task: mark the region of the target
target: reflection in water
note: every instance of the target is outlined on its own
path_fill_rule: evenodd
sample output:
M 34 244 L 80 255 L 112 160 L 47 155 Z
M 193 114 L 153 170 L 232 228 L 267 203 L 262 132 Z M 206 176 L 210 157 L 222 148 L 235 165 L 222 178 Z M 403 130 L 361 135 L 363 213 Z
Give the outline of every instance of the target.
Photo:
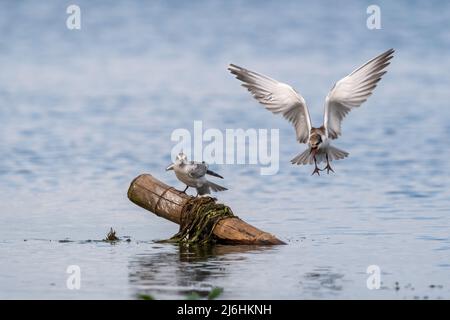
M 331 295 L 335 294 L 343 289 L 343 279 L 345 275 L 333 272 L 330 267 L 318 267 L 312 272 L 307 272 L 304 276 L 304 280 L 300 283 L 305 291 L 310 292 L 316 296 L 331 294 Z
M 214 286 L 214 279 L 228 277 L 227 266 L 237 261 L 245 259 L 244 253 L 253 253 L 271 249 L 272 247 L 244 245 L 199 245 L 181 246 L 172 245 L 154 246 L 151 252 L 136 255 L 130 262 L 129 269 L 129 279 L 131 286 L 135 288 L 137 294 L 149 294 L 159 299 L 176 298 L 185 297 L 193 291 L 202 297 L 206 296 Z

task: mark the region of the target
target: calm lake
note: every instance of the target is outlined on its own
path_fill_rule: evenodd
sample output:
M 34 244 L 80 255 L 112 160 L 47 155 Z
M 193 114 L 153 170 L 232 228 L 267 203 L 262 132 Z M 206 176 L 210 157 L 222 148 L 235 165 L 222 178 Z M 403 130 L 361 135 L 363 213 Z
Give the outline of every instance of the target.
M 344 3 L 299 1 L 184 1 L 81 1 L 81 30 L 69 30 L 66 25 L 68 3 L 59 1 L 3 1 L 0 5 L 0 299 L 136 299 L 139 294 L 148 294 L 157 299 L 183 299 L 193 291 L 204 297 L 214 286 L 223 288 L 222 299 L 450 299 L 450 73 L 450 2 L 379 1 L 382 29 L 370 30 L 366 25 L 368 1 L 348 1 Z M 142 173 L 150 173 L 168 184 L 185 188 L 166 167 L 171 162 L 172 132 L 179 127 L 193 131 L 194 120 L 202 120 L 203 129 L 279 129 L 279 172 L 274 175 L 260 175 L 260 165 L 211 165 L 211 169 L 226 177 L 219 182 L 230 190 L 215 195 L 244 220 L 286 241 L 288 245 L 271 247 L 227 246 L 181 248 L 175 245 L 156 242 L 176 234 L 178 226 L 134 205 L 126 198 L 130 180 Z M 226 69 L 231 62 L 271 76 L 297 88 L 307 100 L 314 125 L 321 124 L 324 98 L 333 84 L 362 63 L 393 46 L 396 50 L 394 60 L 371 98 L 359 109 L 352 112 L 343 122 L 343 135 L 334 145 L 351 153 L 348 159 L 332 163 L 336 174 L 311 176 L 312 166 L 292 166 L 289 161 L 306 146 L 297 144 L 292 126 L 280 116 L 274 116 L 259 105 Z M 69 291 L 67 267 L 75 265 L 81 269 L 81 289 Z M 368 266 L 379 266 L 381 286 L 378 290 L 368 290 Z M 114 244 L 100 242 L 112 226 L 122 240 Z

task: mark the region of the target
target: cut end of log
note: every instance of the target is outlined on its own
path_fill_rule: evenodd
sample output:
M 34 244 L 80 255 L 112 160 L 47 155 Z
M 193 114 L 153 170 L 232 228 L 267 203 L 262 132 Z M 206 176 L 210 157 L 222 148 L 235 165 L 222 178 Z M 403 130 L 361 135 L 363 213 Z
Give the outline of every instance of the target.
M 183 208 L 191 197 L 180 191 L 165 184 L 149 174 L 142 174 L 135 178 L 131 183 L 128 192 L 128 197 L 132 202 L 145 209 L 150 211 L 159 216 L 175 223 L 180 224 L 183 218 L 182 216 Z M 225 218 L 218 222 L 214 228 L 213 233 L 220 242 L 230 244 L 275 245 L 287 244 L 269 233 L 263 231 L 251 225 L 236 217 Z

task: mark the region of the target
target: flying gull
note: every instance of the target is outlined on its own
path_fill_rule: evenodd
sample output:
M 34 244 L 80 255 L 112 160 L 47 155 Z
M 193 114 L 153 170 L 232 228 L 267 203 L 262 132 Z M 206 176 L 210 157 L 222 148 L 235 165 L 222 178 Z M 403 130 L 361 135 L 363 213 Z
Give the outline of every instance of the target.
M 345 77 L 335 83 L 325 99 L 324 118 L 323 125 L 317 128 L 312 127 L 308 109 L 305 101 L 301 94 L 290 86 L 263 75 L 232 64 L 229 65 L 228 70 L 243 82 L 243 86 L 262 104 L 270 111 L 275 114 L 281 113 L 295 127 L 297 142 L 308 144 L 308 148 L 291 160 L 291 164 L 304 165 L 314 163 L 315 167 L 312 175 L 324 170 L 335 172 L 330 165 L 331 161 L 346 158 L 349 154 L 345 151 L 341 150 L 331 145 L 330 141 L 338 138 L 341 134 L 341 123 L 345 116 L 354 108 L 358 107 L 367 100 L 386 71 L 385 70 L 393 56 L 394 50 L 390 49 L 364 64 Z M 326 162 L 325 169 L 318 169 L 317 163 Z

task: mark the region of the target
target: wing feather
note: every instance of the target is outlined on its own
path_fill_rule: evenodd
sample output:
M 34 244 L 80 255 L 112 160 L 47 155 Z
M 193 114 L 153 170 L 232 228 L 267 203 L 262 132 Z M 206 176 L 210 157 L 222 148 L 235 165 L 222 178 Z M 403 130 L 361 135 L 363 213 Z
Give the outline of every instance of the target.
M 359 106 L 366 101 L 376 87 L 378 83 L 386 72 L 385 68 L 390 64 L 389 60 L 393 58 L 394 49 L 390 49 L 369 61 L 355 70 L 347 76 L 338 81 L 329 92 L 326 98 L 325 105 L 324 124 L 329 138 L 336 139 L 341 135 L 341 122 L 352 109 Z
M 200 162 L 202 163 L 198 162 L 190 161 L 190 162 L 186 164 L 186 170 L 189 176 L 193 178 L 199 178 L 204 177 L 208 170 L 208 166 L 206 163 Z
M 246 88 L 253 96 L 257 100 L 270 111 L 275 114 L 281 113 L 288 121 L 292 123 L 296 131 L 296 135 L 298 142 L 307 144 L 311 128 L 311 122 L 309 113 L 304 98 L 294 90 L 291 86 L 277 81 L 266 76 L 246 69 L 230 63 L 228 70 L 235 75 L 237 79 L 243 82 L 242 86 Z

